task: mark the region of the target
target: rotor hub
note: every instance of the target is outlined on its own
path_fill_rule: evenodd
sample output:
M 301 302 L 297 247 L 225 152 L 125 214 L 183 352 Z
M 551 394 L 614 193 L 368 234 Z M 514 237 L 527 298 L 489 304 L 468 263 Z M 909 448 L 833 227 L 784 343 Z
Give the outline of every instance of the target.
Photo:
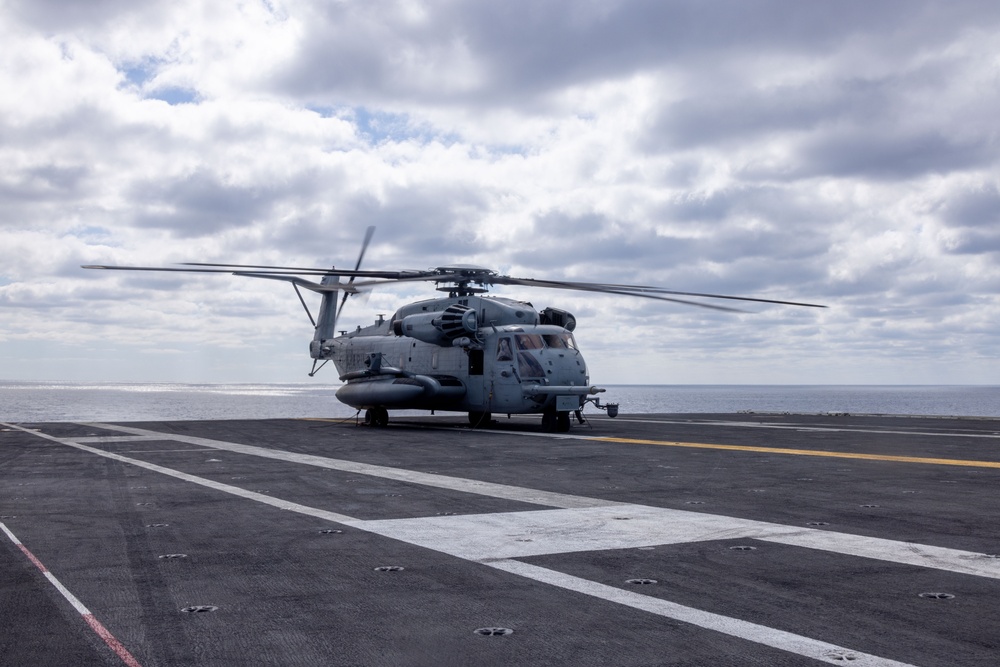
M 436 290 L 449 293 L 449 296 L 461 297 L 488 292 L 492 279 L 499 274 L 495 271 L 478 265 L 451 265 L 453 266 L 437 267 L 433 269 Z

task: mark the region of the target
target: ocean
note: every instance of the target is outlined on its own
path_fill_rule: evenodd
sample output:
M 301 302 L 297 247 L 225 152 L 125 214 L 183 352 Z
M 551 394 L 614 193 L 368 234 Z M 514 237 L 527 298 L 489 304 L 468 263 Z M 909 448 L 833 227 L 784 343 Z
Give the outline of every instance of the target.
M 26 423 L 49 421 L 150 421 L 319 417 L 348 418 L 356 411 L 336 401 L 335 394 L 340 385 L 306 384 L 49 383 L 45 382 L 0 381 L 0 421 Z M 621 415 L 648 413 L 779 413 L 822 414 L 834 413 L 1000 417 L 1000 386 L 926 386 L 820 385 L 798 386 L 774 385 L 607 385 L 607 393 L 599 395 L 602 402 L 619 402 Z M 424 415 L 428 412 L 406 412 Z

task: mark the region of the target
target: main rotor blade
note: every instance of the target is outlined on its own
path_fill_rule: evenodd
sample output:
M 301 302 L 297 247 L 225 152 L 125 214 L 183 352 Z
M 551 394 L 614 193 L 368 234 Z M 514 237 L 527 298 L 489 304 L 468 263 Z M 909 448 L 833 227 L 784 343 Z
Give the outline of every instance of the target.
M 500 276 L 490 280 L 495 284 L 510 284 L 539 287 L 608 293 L 619 293 L 634 296 L 649 296 L 653 294 L 663 294 L 744 301 L 819 308 L 827 308 L 823 305 L 752 297 L 746 297 L 708 293 L 701 293 L 671 290 L 652 286 L 598 283 L 591 283 L 515 278 Z
M 231 275 L 282 281 L 291 283 L 317 293 L 323 293 L 336 292 L 347 289 L 353 292 L 355 290 L 347 285 L 340 283 L 336 283 L 329 285 L 324 285 L 303 279 L 297 276 L 266 274 L 259 274 L 251 272 L 235 272 Z
M 498 284 L 528 286 L 533 287 L 541 287 L 598 293 L 632 296 L 676 303 L 725 312 L 736 312 L 740 313 L 747 312 L 739 309 L 664 296 L 655 294 L 631 291 L 599 284 L 581 283 L 576 284 L 557 281 L 543 281 L 532 279 L 523 279 L 507 277 L 499 277 L 492 282 Z
M 555 281 L 537 281 L 530 279 L 522 279 L 496 276 L 489 279 L 488 283 L 506 285 L 517 285 L 592 292 L 628 296 L 632 296 L 676 303 L 725 312 L 735 312 L 739 313 L 748 312 L 739 309 L 674 298 L 653 294 L 648 294 L 635 292 L 593 284 L 589 284 L 585 287 L 579 285 L 561 284 Z M 380 280 L 363 281 L 354 283 L 355 288 L 359 289 L 380 287 L 409 282 L 430 281 L 446 282 L 439 275 Z
M 214 267 L 228 267 L 238 269 L 255 269 L 254 273 L 299 274 L 323 276 L 327 275 L 345 277 L 383 278 L 398 278 L 413 274 L 422 274 L 426 272 L 407 270 L 400 271 L 360 270 L 337 269 L 333 267 L 327 269 L 302 267 L 288 267 L 261 265 L 224 264 L 187 262 L 180 265 L 185 266 Z
M 236 273 L 231 269 L 215 269 L 205 268 L 199 269 L 160 267 L 131 266 L 109 265 L 80 265 L 84 269 L 109 270 L 138 271 L 165 272 L 200 273 L 220 273 L 231 274 Z
M 358 271 L 334 269 L 297 269 L 290 267 L 276 267 L 252 265 L 229 264 L 191 263 L 180 263 L 181 267 L 206 267 L 204 268 L 186 268 L 108 265 L 81 265 L 85 269 L 172 272 L 204 273 L 248 274 L 263 275 L 267 274 L 276 275 L 304 275 L 392 279 L 420 272 L 408 271 Z M 255 269 L 252 271 L 245 271 L 241 269 Z M 229 267 L 227 268 L 207 268 L 209 267 Z
M 227 263 L 213 263 L 191 262 L 184 262 L 179 265 L 188 266 L 219 267 L 266 269 L 301 272 L 324 272 L 330 270 L 314 267 L 295 267 L 264 265 L 235 264 Z
M 374 227 L 368 227 L 354 270 L 283 267 L 260 265 L 197 263 L 185 263 L 180 266 L 198 268 L 144 267 L 135 266 L 89 265 L 82 267 L 90 269 L 207 273 L 229 273 L 263 278 L 270 276 L 303 275 L 347 277 L 349 281 L 341 287 L 352 286 L 354 290 L 346 289 L 337 311 L 338 317 L 345 304 L 348 294 L 360 288 L 371 288 L 406 282 L 431 282 L 461 285 L 507 285 L 548 288 L 646 298 L 677 303 L 715 310 L 734 312 L 746 312 L 741 310 L 673 297 L 690 297 L 729 300 L 825 309 L 826 305 L 764 298 L 671 290 L 657 286 L 548 280 L 499 276 L 491 272 L 464 277 L 439 269 L 390 271 L 360 270 L 360 266 L 374 231 Z M 355 283 L 356 278 L 369 279 Z

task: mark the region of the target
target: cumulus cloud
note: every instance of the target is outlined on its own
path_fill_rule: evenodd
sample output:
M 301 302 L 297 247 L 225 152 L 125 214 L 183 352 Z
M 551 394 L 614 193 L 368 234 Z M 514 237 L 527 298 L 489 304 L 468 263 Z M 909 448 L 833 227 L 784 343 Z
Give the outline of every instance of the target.
M 8 0 L 0 10 L 0 267 L 1 345 L 9 359 L 43 339 L 68 352 L 10 366 L 20 378 L 57 374 L 56 359 L 78 358 L 75 376 L 103 380 L 105 369 L 86 363 L 86 344 L 117 345 L 154 379 L 178 377 L 158 349 L 249 351 L 247 365 L 220 364 L 218 380 L 302 379 L 309 325 L 287 285 L 222 276 L 124 275 L 81 271 L 79 264 L 206 261 L 303 266 L 352 265 L 366 225 L 379 227 L 365 266 L 403 269 L 472 262 L 531 277 L 655 284 L 674 289 L 824 302 L 828 312 L 748 305 L 753 314 L 723 314 L 652 302 L 509 287 L 497 292 L 575 311 L 595 381 L 629 382 L 983 382 L 996 375 L 1000 188 L 997 143 L 1000 5 L 980 1 L 860 3 L 587 1 L 481 3 L 451 0 L 156 2 Z M 352 301 L 344 315 L 352 325 L 432 292 L 425 286 L 401 285 Z M 253 362 L 249 350 L 266 348 L 278 359 L 302 357 L 302 368 Z

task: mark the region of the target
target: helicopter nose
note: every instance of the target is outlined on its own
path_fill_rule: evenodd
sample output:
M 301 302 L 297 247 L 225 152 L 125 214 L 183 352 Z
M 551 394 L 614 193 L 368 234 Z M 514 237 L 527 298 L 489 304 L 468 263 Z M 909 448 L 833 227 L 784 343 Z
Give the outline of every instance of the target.
M 571 356 L 562 355 L 547 360 L 546 374 L 550 384 L 567 385 L 585 385 L 589 383 L 587 368 L 582 356 L 578 353 Z

